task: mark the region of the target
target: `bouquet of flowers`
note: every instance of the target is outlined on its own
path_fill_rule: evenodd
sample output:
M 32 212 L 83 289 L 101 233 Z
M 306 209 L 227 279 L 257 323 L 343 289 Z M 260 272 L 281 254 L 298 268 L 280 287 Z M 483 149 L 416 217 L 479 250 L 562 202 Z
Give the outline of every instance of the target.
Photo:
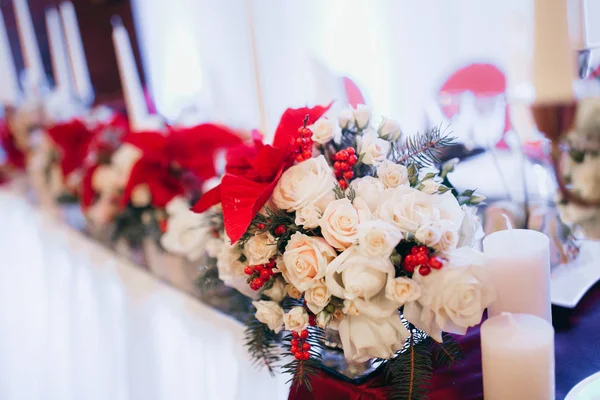
M 481 254 L 471 248 L 479 224 L 474 207 L 485 199 L 470 190 L 458 193 L 447 179 L 457 162 L 453 160 L 436 169 L 438 151 L 454 140 L 438 128 L 403 140 L 399 124 L 385 118 L 376 130 L 372 125 L 371 111 L 364 105 L 340 113 L 337 122 L 322 117 L 329 107 L 304 108 L 286 111 L 275 133 L 273 145 L 264 144 L 257 135 L 253 143 L 232 149 L 227 156 L 226 172 L 220 184 L 202 197 L 192 210 L 201 213 L 215 213 L 215 205 L 221 204 L 225 242 L 217 258 L 220 277 L 228 284 L 253 297 L 255 310 L 247 328 L 247 345 L 252 356 L 270 369 L 282 357 L 292 358 L 282 369 L 293 374 L 293 385 L 310 385 L 310 378 L 317 370 L 322 351 L 324 332 L 337 329 L 346 361 L 354 363 L 373 361 L 386 365 L 390 390 L 397 394 L 412 393 L 414 399 L 423 394 L 432 369 L 432 354 L 441 362 L 452 363 L 458 356 L 458 347 L 446 333 L 464 334 L 468 328 L 480 323 L 483 311 L 495 296 L 481 266 L 485 263 Z M 288 350 L 282 353 L 280 343 Z

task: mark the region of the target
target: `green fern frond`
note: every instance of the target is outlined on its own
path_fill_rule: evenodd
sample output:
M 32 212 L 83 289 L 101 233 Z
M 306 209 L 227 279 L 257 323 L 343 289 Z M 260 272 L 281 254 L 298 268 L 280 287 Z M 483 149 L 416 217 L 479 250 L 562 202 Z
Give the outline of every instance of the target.
M 443 342 L 439 343 L 432 340 L 432 353 L 434 362 L 436 366 L 446 366 L 449 368 L 453 365 L 460 363 L 464 356 L 461 346 L 459 344 L 452 335 L 443 332 L 442 337 Z

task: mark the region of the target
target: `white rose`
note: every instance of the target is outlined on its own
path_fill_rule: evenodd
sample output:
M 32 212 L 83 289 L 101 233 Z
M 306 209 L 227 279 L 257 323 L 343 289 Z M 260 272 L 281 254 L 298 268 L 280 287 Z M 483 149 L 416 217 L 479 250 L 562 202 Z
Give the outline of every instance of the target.
M 378 137 L 376 132 L 370 131 L 359 137 L 358 149 L 358 153 L 362 162 L 367 165 L 372 165 L 376 167 L 385 160 L 390 149 L 390 143 L 387 141 Z
M 394 120 L 384 118 L 378 128 L 378 135 L 383 139 L 390 141 L 397 141 L 400 137 L 402 132 L 400 126 L 398 122 Z
M 406 277 L 399 277 L 388 282 L 386 286 L 386 297 L 395 302 L 399 306 L 401 306 L 408 302 L 416 301 L 421 296 L 421 288 L 414 280 Z
M 381 180 L 370 176 L 359 178 L 351 182 L 351 187 L 355 192 L 357 197 L 362 198 L 367 204 L 371 212 L 375 212 L 379 206 L 385 188 Z
M 109 165 L 100 165 L 94 172 L 92 176 L 92 180 L 91 185 L 94 191 L 98 193 L 104 194 L 104 193 L 108 194 L 116 192 L 118 190 L 120 182 L 120 177 L 117 170 Z
M 93 224 L 98 225 L 102 225 L 107 224 L 113 220 L 117 213 L 119 209 L 117 205 L 107 196 L 101 196 L 93 205 L 88 208 L 86 212 L 86 216 L 91 220 Z
M 405 304 L 403 313 L 405 318 L 419 329 L 423 330 L 438 342 L 442 342 L 441 331 L 464 335 L 467 329 L 480 323 L 483 311 L 495 298 L 493 286 L 486 275 L 485 267 L 486 263 L 485 258 L 482 253 L 477 252 L 467 247 L 463 247 L 449 255 L 449 263 L 439 270 L 432 270 L 428 276 L 424 277 L 417 273 L 413 274 L 413 278 L 421 287 L 421 296 L 415 301 Z
M 314 205 L 322 211 L 330 201 L 336 198 L 333 192 L 336 183 L 335 176 L 323 155 L 305 161 L 291 167 L 283 173 L 274 190 L 272 195 L 272 199 L 276 207 L 290 212 L 300 209 L 309 205 Z
M 287 293 L 286 289 L 286 285 L 284 279 L 280 277 L 276 277 L 271 288 L 262 291 L 261 294 L 267 296 L 272 300 L 278 303 L 281 302 Z
M 438 252 L 442 252 L 454 249 L 458 245 L 459 236 L 457 231 L 454 225 L 448 221 L 442 221 L 441 224 L 442 233 L 439 242 L 434 247 Z
M 356 197 L 353 202 L 346 198 L 336 200 L 331 202 L 326 208 L 320 221 L 321 231 L 323 238 L 331 245 L 338 250 L 343 250 L 358 242 L 358 233 L 357 228 L 359 223 L 370 218 L 370 211 L 365 201 L 358 197 Z
M 184 209 L 175 214 L 170 216 L 167 221 L 167 229 L 161 238 L 161 244 L 164 249 L 171 253 L 184 256 L 193 262 L 198 260 L 203 254 L 205 248 L 204 244 L 209 235 L 208 229 L 205 223 L 203 214 L 198 214 L 186 209 Z
M 253 235 L 244 245 L 244 255 L 246 256 L 249 265 L 259 265 L 268 263 L 270 259 L 274 257 L 277 251 L 277 248 L 274 237 L 268 232 Z
M 189 202 L 183 197 L 181 196 L 176 196 L 165 205 L 165 210 L 168 215 L 175 215 L 181 212 L 187 214 L 187 210 L 188 212 L 190 208 Z
M 344 352 L 345 358 L 351 362 L 359 363 L 367 361 L 373 358 L 390 359 L 395 353 L 402 348 L 406 340 L 410 335 L 408 331 L 402 322 L 397 312 L 385 318 L 373 318 L 362 315 L 358 316 L 347 316 L 340 321 L 338 329 Z
M 111 159 L 111 164 L 117 169 L 120 179 L 120 183 L 121 187 L 125 187 L 128 181 L 132 169 L 134 165 L 142 156 L 142 151 L 137 147 L 127 143 L 123 144 L 116 150 Z
M 298 232 L 293 234 L 288 242 L 284 253 L 282 259 L 278 264 L 278 266 L 287 282 L 291 283 L 299 292 L 304 292 L 312 287 L 314 283 L 325 276 L 327 266 L 336 256 L 336 252 L 323 238 L 317 237 L 311 237 Z
M 409 185 L 408 169 L 403 165 L 395 163 L 389 160 L 385 160 L 377 167 L 377 175 L 386 188 L 393 188 L 397 187 L 401 185 Z
M 354 121 L 354 117 L 352 109 L 348 108 L 339 113 L 338 116 L 338 122 L 340 127 L 343 128 L 349 128 L 353 122 Z
M 319 221 L 322 215 L 321 210 L 314 205 L 310 204 L 297 210 L 296 213 L 295 223 L 300 226 L 302 226 L 306 229 L 311 229 L 315 228 L 319 225 Z
M 358 251 L 357 246 L 353 246 L 340 255 L 327 266 L 326 283 L 332 295 L 341 299 L 350 300 L 360 315 L 365 314 L 372 318 L 386 318 L 397 311 L 397 304 L 385 297 L 385 289 L 387 282 L 394 279 L 395 272 L 394 267 L 388 258 L 368 257 Z
M 246 296 L 254 299 L 258 298 L 259 294 L 257 291 L 252 290 L 247 282 L 247 275 L 244 273 L 244 269 L 247 264 L 242 263 L 238 260 L 242 254 L 240 247 L 235 243 L 231 245 L 229 239 L 225 238 L 225 242 L 217 258 L 217 265 L 219 277 L 224 283 L 224 284 L 237 290 Z
M 220 252 L 222 247 L 224 244 L 223 239 L 219 237 L 213 237 L 215 236 L 208 234 L 206 240 L 204 247 L 205 246 L 206 253 L 208 256 L 212 258 L 216 258 Z
M 305 298 L 307 305 L 311 312 L 317 314 L 323 310 L 327 305 L 331 297 L 331 295 L 324 281 L 325 280 L 320 280 L 314 284 L 312 288 L 305 292 Z
M 354 110 L 353 108 L 353 115 L 356 125 L 359 129 L 363 129 L 368 126 L 371 115 L 371 108 L 363 104 L 358 104 Z
M 329 324 L 332 318 L 332 314 L 325 311 L 320 311 L 316 316 L 316 322 L 319 327 L 323 329 L 325 329 Z
M 328 119 L 324 118 L 320 118 L 318 121 L 309 128 L 313 131 L 313 137 L 314 142 L 321 144 L 325 144 L 331 141 L 334 137 L 336 133 L 335 129 L 336 127 L 334 123 Z
M 380 218 L 385 220 L 394 224 L 403 231 L 409 232 L 414 234 L 421 225 L 432 221 L 447 220 L 457 231 L 462 223 L 464 215 L 462 210 L 455 197 L 449 192 L 442 194 L 429 195 L 425 193 L 408 186 L 400 186 L 396 188 L 386 190 L 381 201 L 380 207 L 377 212 Z
M 396 226 L 381 220 L 361 222 L 358 226 L 358 236 L 359 250 L 366 256 L 389 258 L 393 250 L 403 237 L 402 233 Z
M 308 314 L 303 307 L 298 306 L 291 309 L 288 313 L 284 314 L 283 319 L 285 325 L 285 329 L 291 331 L 295 331 L 299 333 L 308 327 L 308 323 L 309 319 Z
M 425 193 L 431 195 L 435 193 L 439 190 L 440 184 L 440 183 L 432 179 L 427 179 L 423 181 L 422 181 L 418 189 Z
M 442 229 L 439 223 L 435 221 L 430 221 L 421 225 L 417 230 L 415 234 L 416 239 L 421 243 L 426 246 L 431 247 L 437 245 L 442 237 Z
M 481 221 L 477 215 L 477 207 L 471 207 L 464 205 L 460 208 L 462 208 L 464 212 L 464 216 L 459 232 L 459 238 L 458 242 L 457 247 L 462 247 L 464 246 L 473 247 L 478 236 L 482 231 Z
M 139 184 L 132 189 L 130 200 L 131 204 L 135 207 L 141 208 L 150 205 L 152 199 L 152 195 L 148 185 L 146 184 Z
M 278 333 L 282 330 L 283 326 L 283 310 L 275 301 L 269 301 L 261 300 L 252 302 L 256 309 L 257 310 L 255 314 L 256 319 L 262 323 L 267 325 L 269 329 L 270 329 L 276 333 Z

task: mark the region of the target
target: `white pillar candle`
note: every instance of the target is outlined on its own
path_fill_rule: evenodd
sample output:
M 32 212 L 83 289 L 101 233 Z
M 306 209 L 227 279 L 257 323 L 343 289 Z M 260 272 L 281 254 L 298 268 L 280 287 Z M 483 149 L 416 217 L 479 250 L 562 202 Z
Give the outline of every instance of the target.
M 28 5 L 26 0 L 13 0 L 14 8 L 18 30 L 19 38 L 23 55 L 25 67 L 26 67 L 29 81 L 28 83 L 36 87 L 45 83 L 45 76 L 42 61 L 38 44 Z
M 570 11 L 572 11 L 572 15 L 570 19 L 572 23 L 572 30 L 571 28 L 572 36 L 572 42 L 575 50 L 581 50 L 587 48 L 586 22 L 585 17 L 585 4 L 584 0 L 571 0 L 570 7 Z
M 113 27 L 113 31 L 112 36 L 116 54 L 119 70 L 122 88 L 125 101 L 131 129 L 135 131 L 143 130 L 146 125 L 146 121 L 148 118 L 148 112 L 141 83 L 138 72 L 133 52 L 128 34 L 119 17 L 112 19 Z
M 511 229 L 492 233 L 483 240 L 483 247 L 485 255 L 489 257 L 488 269 L 496 290 L 497 298 L 488 308 L 488 316 L 496 316 L 503 312 L 524 313 L 536 315 L 551 322 L 550 283 L 550 263 L 549 240 L 547 236 L 537 231 L 520 229 Z
M 69 1 L 65 1 L 59 6 L 65 32 L 67 46 L 71 63 L 71 67 L 73 71 L 74 82 L 77 95 L 85 104 L 91 104 L 94 98 L 94 92 L 89 72 L 82 40 L 75 10 L 73 4 Z
M 71 92 L 71 82 L 68 58 L 61 27 L 61 23 L 59 14 L 57 10 L 53 8 L 46 10 L 46 24 L 54 77 L 57 89 L 67 92 Z
M 528 314 L 518 314 L 504 313 L 486 320 L 481 327 L 481 343 L 484 398 L 491 400 L 511 400 L 515 399 L 540 400 L 555 399 L 554 356 L 554 331 L 552 325 L 544 319 Z
M 573 51 L 569 33 L 567 0 L 535 0 L 534 51 L 534 73 L 533 78 L 536 94 L 536 103 L 558 103 L 571 101 L 573 97 L 573 83 L 576 76 L 576 55 Z
M 0 10 L 0 105 L 13 105 L 17 103 L 20 96 L 17 74 L 12 53 L 9 42 L 3 16 Z

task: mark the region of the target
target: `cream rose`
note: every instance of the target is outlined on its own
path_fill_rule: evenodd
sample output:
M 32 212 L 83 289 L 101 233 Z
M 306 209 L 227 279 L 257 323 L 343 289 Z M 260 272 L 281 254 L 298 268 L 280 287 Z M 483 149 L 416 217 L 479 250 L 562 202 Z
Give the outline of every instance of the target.
M 321 144 L 325 144 L 329 142 L 334 138 L 336 131 L 335 132 L 336 127 L 333 122 L 325 118 L 321 118 L 309 128 L 313 131 L 313 137 L 314 142 Z
M 495 298 L 492 284 L 486 275 L 485 266 L 486 262 L 483 254 L 464 246 L 449 255 L 449 262 L 440 270 L 432 270 L 428 276 L 424 277 L 417 273 L 413 274 L 413 279 L 420 285 L 422 293 L 417 300 L 404 304 L 404 317 L 418 328 L 425 332 L 438 342 L 442 341 L 441 332 L 446 332 L 464 335 L 467 329 L 480 323 L 483 311 Z
M 360 315 L 364 314 L 372 318 L 386 318 L 397 311 L 397 304 L 385 297 L 385 289 L 387 282 L 394 279 L 395 272 L 394 267 L 388 258 L 368 257 L 359 252 L 357 246 L 352 246 L 329 264 L 327 268 L 326 283 L 332 295 L 341 299 L 350 300 Z
M 439 243 L 442 236 L 442 229 L 439 223 L 435 221 L 429 221 L 419 226 L 415 234 L 416 239 L 421 243 L 429 247 L 433 247 Z
M 297 210 L 296 213 L 295 223 L 300 226 L 302 226 L 306 229 L 311 229 L 315 228 L 319 226 L 319 221 L 322 215 L 321 210 L 313 204 L 311 204 Z
M 120 180 L 120 186 L 125 187 L 129 179 L 131 171 L 134 165 L 142 156 L 142 151 L 137 147 L 127 143 L 123 144 L 116 150 L 111 159 L 111 164 L 117 169 Z
M 311 312 L 317 314 L 323 310 L 327 305 L 331 297 L 331 295 L 324 281 L 325 280 L 318 280 L 312 287 L 312 288 L 305 292 L 305 298 L 307 305 Z
M 281 331 L 283 327 L 283 310 L 277 303 L 273 301 L 268 301 L 262 300 L 260 301 L 255 301 L 252 303 L 255 307 L 257 311 L 256 310 L 255 316 L 257 320 L 268 326 L 268 328 L 277 333 Z
M 235 244 L 231 245 L 229 239 L 225 237 L 225 242 L 217 258 L 217 266 L 219 278 L 224 282 L 224 284 L 237 290 L 246 296 L 254 299 L 258 298 L 259 294 L 257 291 L 252 290 L 247 282 L 247 276 L 244 272 L 244 269 L 247 264 L 242 263 L 238 260 L 242 254 L 242 251 L 239 245 Z
M 393 189 L 388 189 L 384 194 L 378 212 L 379 217 L 394 224 L 403 231 L 415 234 L 421 225 L 434 221 L 446 220 L 458 231 L 464 215 L 462 210 L 455 197 L 449 192 L 442 194 L 429 195 L 425 193 L 408 186 L 400 186 Z
M 393 250 L 403 237 L 402 232 L 394 225 L 381 220 L 374 220 L 370 221 L 362 222 L 358 225 L 358 236 L 359 250 L 366 256 L 389 258 Z
M 387 282 L 389 283 L 386 286 L 386 297 L 390 300 L 394 301 L 399 306 L 401 306 L 408 302 L 416 301 L 421 296 L 421 287 L 413 280 L 406 277 L 399 277 Z
M 354 121 L 354 117 L 352 109 L 349 108 L 342 111 L 338 114 L 338 123 L 341 128 L 349 128 Z
M 281 261 L 278 266 L 287 282 L 291 283 L 299 292 L 304 292 L 311 288 L 313 284 L 325 276 L 327 266 L 336 256 L 336 252 L 324 239 L 317 237 L 311 237 L 298 232 L 293 234 L 288 242 Z
M 335 176 L 323 155 L 304 161 L 293 166 L 283 173 L 276 186 L 272 195 L 272 199 L 276 207 L 289 211 L 294 211 L 310 205 L 315 205 L 320 211 L 324 210 L 327 204 L 335 198 L 333 191 L 336 183 Z
M 120 178 L 117 170 L 109 165 L 100 165 L 94 172 L 92 176 L 92 180 L 91 184 L 94 191 L 103 194 L 109 194 L 113 193 L 117 191 L 119 187 Z
M 356 195 L 364 200 L 368 206 L 371 212 L 375 212 L 379 206 L 381 198 L 384 192 L 385 188 L 381 180 L 370 176 L 367 176 L 356 179 L 351 182 L 351 188 L 355 191 Z
M 303 307 L 298 306 L 293 308 L 287 313 L 283 317 L 283 321 L 285 325 L 285 329 L 291 331 L 295 331 L 299 333 L 308 327 L 308 323 L 309 319 L 308 314 Z
M 409 332 L 403 324 L 397 312 L 396 312 L 384 318 L 373 318 L 362 315 L 356 316 L 352 316 L 348 315 L 340 321 L 338 328 L 344 352 L 344 355 L 347 360 L 358 363 L 368 361 L 369 359 L 376 358 L 388 359 L 394 356 L 395 353 L 402 348 L 406 340 L 409 336 Z
M 353 202 L 346 198 L 336 200 L 331 202 L 326 208 L 320 221 L 321 231 L 324 239 L 331 245 L 338 250 L 343 250 L 354 244 L 358 241 L 358 233 L 357 228 L 359 223 L 370 219 L 370 211 L 366 203 L 360 197 L 356 197 Z
M 371 108 L 363 104 L 358 104 L 354 110 L 353 108 L 353 115 L 356 125 L 359 129 L 363 129 L 367 127 L 369 123 L 371 116 Z
M 256 265 L 269 263 L 269 259 L 274 257 L 277 251 L 276 243 L 274 237 L 268 232 L 264 232 L 253 236 L 245 243 L 243 252 L 247 259 L 249 265 Z
M 358 152 L 363 163 L 367 165 L 372 165 L 376 167 L 385 160 L 390 149 L 390 143 L 387 141 L 378 137 L 376 132 L 370 131 L 359 137 Z
M 442 221 L 441 226 L 441 236 L 439 241 L 434 247 L 438 252 L 443 252 L 454 249 L 458 245 L 459 236 L 457 231 L 454 225 L 448 221 Z
M 440 185 L 441 184 L 433 179 L 427 179 L 423 181 L 422 181 L 418 189 L 425 193 L 431 195 L 435 193 L 439 190 Z
M 400 137 L 402 132 L 400 126 L 397 121 L 389 119 L 384 118 L 378 128 L 378 135 L 383 139 L 390 141 L 397 141 Z
M 138 208 L 145 207 L 150 205 L 152 199 L 152 195 L 148 185 L 146 184 L 139 184 L 133 188 L 130 199 L 131 203 L 134 207 L 140 207 Z
M 277 277 L 274 282 L 271 288 L 262 291 L 261 294 L 267 296 L 272 300 L 278 303 L 281 302 L 286 295 L 287 294 L 286 289 L 286 285 L 284 279 L 280 277 Z
M 161 238 L 161 244 L 164 249 L 171 253 L 184 256 L 189 260 L 193 262 L 201 258 L 205 250 L 205 244 L 210 235 L 203 214 L 198 214 L 193 212 L 186 208 L 177 210 L 177 213 L 170 215 L 167 221 L 167 229 Z
M 404 165 L 397 164 L 389 160 L 384 160 L 377 169 L 377 174 L 379 178 L 386 188 L 393 188 L 397 187 L 401 185 L 409 185 L 408 170 Z

